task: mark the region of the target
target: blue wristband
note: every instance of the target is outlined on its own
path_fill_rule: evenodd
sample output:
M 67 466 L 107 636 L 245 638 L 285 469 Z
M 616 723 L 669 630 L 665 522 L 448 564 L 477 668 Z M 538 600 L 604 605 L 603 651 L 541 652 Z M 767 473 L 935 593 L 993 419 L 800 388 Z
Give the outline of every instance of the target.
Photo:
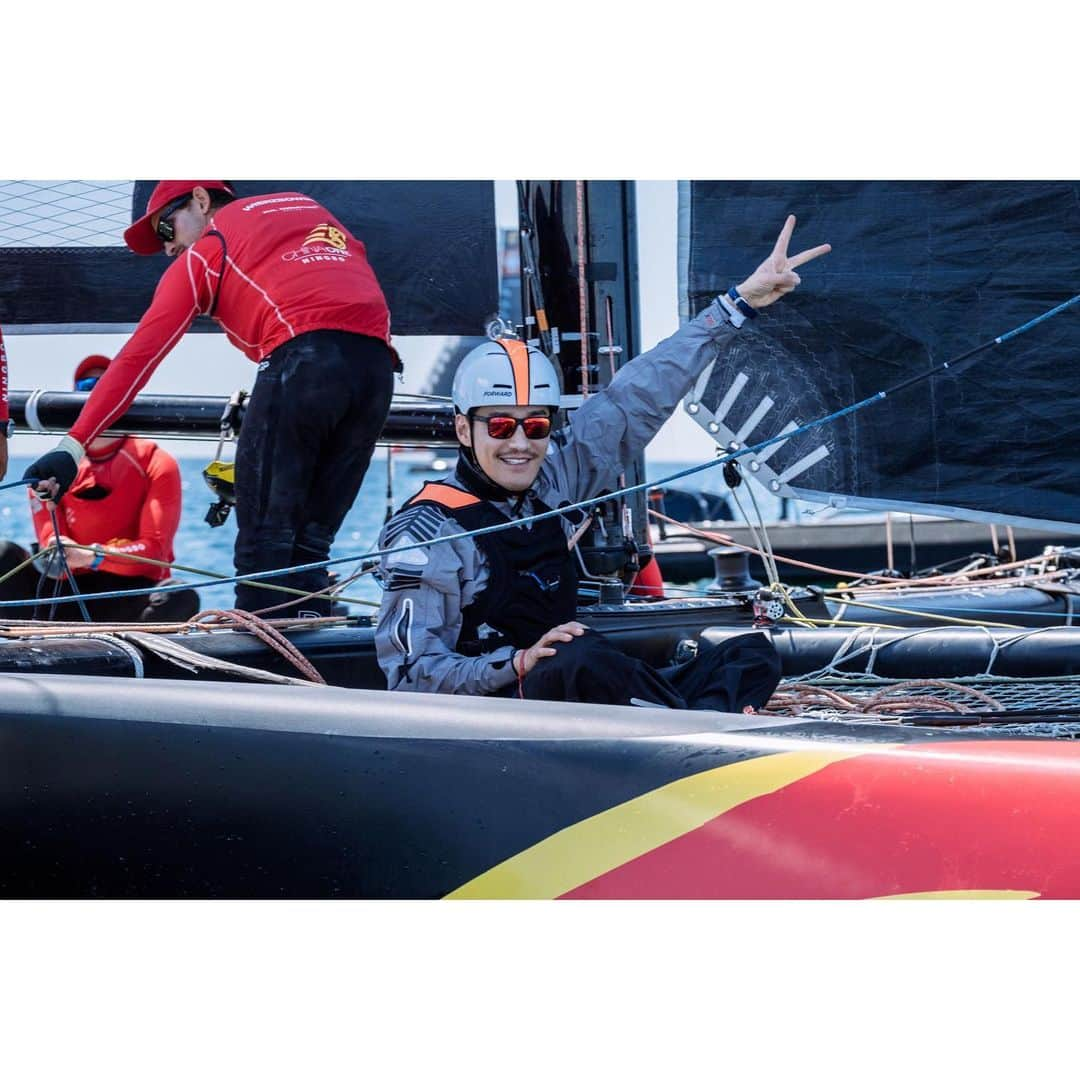
M 746 318 L 731 301 L 728 297 L 726 293 L 721 293 L 716 298 L 715 302 L 722 310 L 731 326 L 737 330 L 741 328 L 746 322 Z
M 88 567 L 91 571 L 97 571 L 105 559 L 105 552 L 99 548 L 96 551 L 95 557 Z
M 751 319 L 757 317 L 757 311 L 737 292 L 737 287 L 733 285 L 728 289 L 727 296 L 732 302 L 745 317 Z

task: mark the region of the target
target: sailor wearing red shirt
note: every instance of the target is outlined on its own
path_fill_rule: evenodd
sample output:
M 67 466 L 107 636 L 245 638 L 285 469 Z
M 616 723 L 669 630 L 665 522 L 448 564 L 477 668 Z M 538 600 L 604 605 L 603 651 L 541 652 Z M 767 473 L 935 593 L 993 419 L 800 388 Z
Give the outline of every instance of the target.
M 30 492 L 33 522 L 39 546 L 44 550 L 57 540 L 53 522 L 54 512 L 68 569 L 75 575 L 78 592 L 87 594 L 151 588 L 169 578 L 171 569 L 124 556 L 137 556 L 171 564 L 181 510 L 181 480 L 176 460 L 151 440 L 122 436 L 98 438 L 91 442 L 65 498 L 52 507 Z M 169 621 L 186 619 L 198 611 L 198 597 L 194 589 L 159 594 L 151 600 L 146 594 L 95 601 L 86 606 L 93 621 Z M 92 354 L 79 363 L 74 374 L 74 389 L 91 390 L 111 364 L 108 357 Z M 46 586 L 29 567 L 4 594 L 4 599 L 29 599 L 38 594 L 51 597 L 54 586 Z M 44 559 L 46 575 L 59 580 L 56 595 L 73 594 L 60 558 Z M 8 560 L 24 561 L 27 555 L 19 549 Z
M 307 196 L 293 191 L 238 199 L 225 181 L 161 181 L 152 192 L 145 214 L 123 234 L 129 247 L 138 254 L 165 253 L 176 260 L 162 275 L 151 306 L 90 397 L 68 436 L 27 470 L 26 479 L 39 481 L 38 491 L 56 498 L 69 488 L 86 446 L 124 413 L 157 366 L 199 315 L 211 316 L 259 369 L 239 440 L 236 461 L 237 536 L 234 561 L 238 575 L 326 560 L 335 536 L 358 491 L 389 409 L 396 356 L 390 346 L 389 311 L 363 246 L 329 211 Z M 273 582 L 316 593 L 328 586 L 326 569 L 272 578 Z M 252 611 L 279 602 L 260 589 L 240 583 L 236 591 L 237 607 Z M 329 614 L 328 599 L 303 602 L 302 613 Z
M 13 431 L 13 425 L 9 417 L 8 396 L 7 363 L 2 331 L 0 331 L 0 480 L 4 480 L 8 465 L 8 441 Z

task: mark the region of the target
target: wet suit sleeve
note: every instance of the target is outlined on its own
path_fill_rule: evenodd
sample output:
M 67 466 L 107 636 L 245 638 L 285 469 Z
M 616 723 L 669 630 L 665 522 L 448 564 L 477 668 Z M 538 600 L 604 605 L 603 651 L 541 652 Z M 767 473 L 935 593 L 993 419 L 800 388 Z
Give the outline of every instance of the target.
M 567 427 L 553 437 L 551 449 L 543 467 L 550 483 L 574 500 L 588 498 L 615 487 L 620 473 L 641 453 L 692 387 L 705 368 L 722 353 L 736 332 L 717 301 L 674 334 L 623 367 L 604 390 L 590 396 L 571 416 Z
M 183 336 L 197 315 L 210 309 L 217 272 L 213 259 L 221 260 L 220 246 L 201 239 L 198 244 L 174 261 L 163 274 L 150 306 L 133 333 L 94 388 L 69 434 L 84 448 L 125 413 L 139 391 L 148 381 L 158 365 Z
M 491 693 L 513 683 L 516 678 L 510 662 L 514 649 L 508 645 L 477 657 L 467 657 L 454 651 L 463 622 L 462 611 L 486 583 L 488 574 L 473 540 L 459 540 L 398 553 L 391 550 L 382 560 L 381 574 L 384 591 L 375 634 L 377 657 L 390 689 L 480 695 Z M 455 521 L 444 519 L 437 533 L 427 530 L 419 514 L 412 529 L 394 532 L 395 518 L 388 527 L 397 546 L 409 545 L 436 535 L 447 535 L 462 531 Z M 379 547 L 387 547 L 385 529 Z
M 172 554 L 173 541 L 179 525 L 181 509 L 181 482 L 178 465 L 172 457 L 159 449 L 153 453 L 147 467 L 148 489 L 139 517 L 139 535 L 133 539 L 115 538 L 106 541 L 106 546 L 130 554 L 167 562 Z M 136 560 L 107 555 L 97 569 L 119 575 L 136 577 L 148 575 L 149 566 Z

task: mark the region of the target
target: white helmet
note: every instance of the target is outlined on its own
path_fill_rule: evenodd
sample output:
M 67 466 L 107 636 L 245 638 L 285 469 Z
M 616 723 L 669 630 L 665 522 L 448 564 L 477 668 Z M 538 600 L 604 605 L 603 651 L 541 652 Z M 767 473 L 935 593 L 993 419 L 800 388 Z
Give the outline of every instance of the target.
M 500 338 L 485 342 L 472 350 L 460 361 L 453 381 L 452 398 L 455 408 L 466 415 L 473 408 L 492 405 L 521 406 L 548 406 L 555 410 L 560 406 L 560 379 L 555 366 L 541 350 L 516 339 Z

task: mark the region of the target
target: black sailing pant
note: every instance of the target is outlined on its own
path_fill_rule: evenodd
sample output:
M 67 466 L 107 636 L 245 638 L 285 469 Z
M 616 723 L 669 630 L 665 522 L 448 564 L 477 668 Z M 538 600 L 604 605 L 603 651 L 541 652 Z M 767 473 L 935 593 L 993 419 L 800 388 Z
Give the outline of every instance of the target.
M 774 645 L 761 633 L 747 633 L 716 644 L 700 642 L 697 658 L 675 667 L 660 669 L 623 653 L 605 635 L 591 630 L 567 643 L 555 643 L 556 656 L 541 659 L 523 681 L 522 690 L 526 699 L 587 702 L 597 704 L 650 704 L 673 708 L 741 712 L 745 706 L 761 709 L 776 688 L 781 675 L 780 659 Z
M 277 348 L 261 365 L 245 415 L 236 453 L 236 512 L 238 529 L 234 558 L 237 575 L 327 560 L 335 537 L 358 492 L 389 410 L 393 386 L 393 353 L 382 340 L 343 331 L 322 330 L 301 334 Z M 236 587 L 236 607 L 253 612 L 289 601 L 290 595 L 239 583 Z M 328 587 L 327 568 L 265 579 L 269 582 L 313 593 Z M 283 609 L 280 614 L 330 614 L 330 601 L 323 598 Z

